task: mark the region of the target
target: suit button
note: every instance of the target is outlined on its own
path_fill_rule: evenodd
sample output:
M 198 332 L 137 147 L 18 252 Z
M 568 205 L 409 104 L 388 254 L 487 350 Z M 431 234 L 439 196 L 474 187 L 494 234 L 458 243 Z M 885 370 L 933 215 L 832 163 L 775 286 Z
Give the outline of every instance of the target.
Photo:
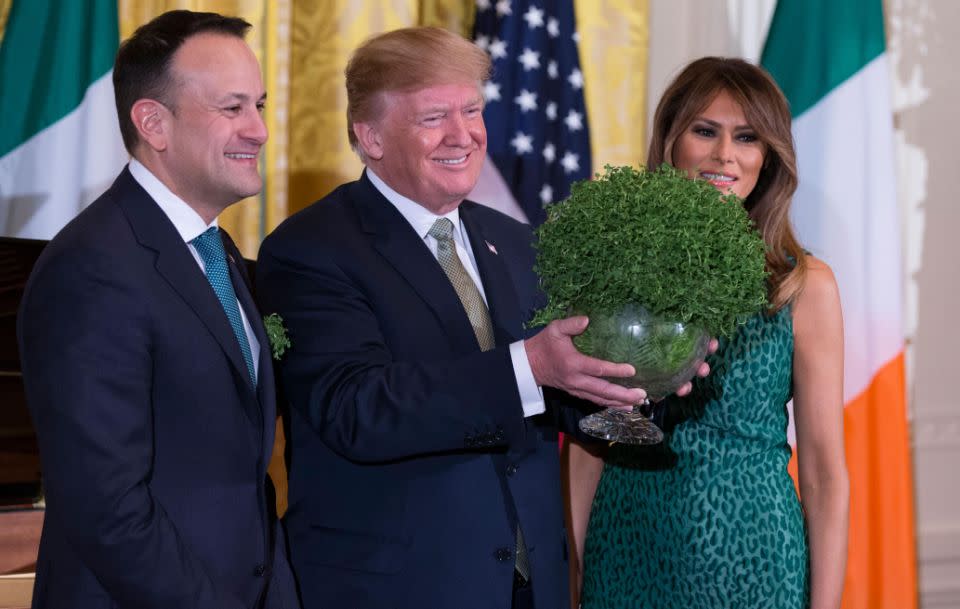
M 265 571 L 266 570 L 264 565 L 260 564 L 259 564 L 254 567 L 253 575 L 256 577 L 261 577 L 264 575 Z
M 507 476 L 513 476 L 517 473 L 518 469 L 518 466 L 514 464 L 510 464 L 506 469 L 506 472 Z
M 507 548 L 498 548 L 495 552 L 494 556 L 498 562 L 506 562 L 512 560 L 513 553 L 511 549 Z

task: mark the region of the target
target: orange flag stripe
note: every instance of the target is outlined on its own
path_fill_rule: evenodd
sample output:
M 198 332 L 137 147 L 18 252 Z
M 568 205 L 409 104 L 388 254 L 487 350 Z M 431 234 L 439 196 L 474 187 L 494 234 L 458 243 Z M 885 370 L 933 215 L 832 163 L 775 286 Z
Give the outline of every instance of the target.
M 845 435 L 847 462 L 851 487 L 850 529 L 847 571 L 842 609 L 916 609 L 918 603 L 911 461 L 907 418 L 903 352 L 879 369 L 867 389 L 848 403 L 845 409 Z M 795 451 L 787 468 L 797 481 L 797 458 Z

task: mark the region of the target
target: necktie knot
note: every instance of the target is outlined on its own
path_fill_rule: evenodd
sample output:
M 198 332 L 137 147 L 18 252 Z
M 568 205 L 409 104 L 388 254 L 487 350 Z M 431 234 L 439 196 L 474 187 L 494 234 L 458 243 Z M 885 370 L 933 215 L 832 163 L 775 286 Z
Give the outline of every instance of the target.
M 451 220 L 442 216 L 436 220 L 428 232 L 429 235 L 439 241 L 452 239 L 453 231 L 453 224 Z
M 453 224 L 448 218 L 438 218 L 428 232 L 437 242 L 437 260 L 453 287 L 464 308 L 480 347 L 485 351 L 493 348 L 495 344 L 493 329 L 488 310 L 476 285 L 464 267 L 458 255 L 452 238 Z
M 225 260 L 225 252 L 222 241 L 220 237 L 218 227 L 212 226 L 196 237 L 191 241 L 206 266 L 221 259 Z

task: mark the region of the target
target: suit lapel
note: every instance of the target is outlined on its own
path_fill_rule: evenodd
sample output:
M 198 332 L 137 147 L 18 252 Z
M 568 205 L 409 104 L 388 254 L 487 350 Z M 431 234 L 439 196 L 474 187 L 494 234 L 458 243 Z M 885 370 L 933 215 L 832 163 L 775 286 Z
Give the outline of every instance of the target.
M 496 235 L 482 222 L 480 214 L 475 213 L 477 204 L 465 201 L 460 207 L 460 216 L 469 237 L 470 243 L 483 285 L 492 322 L 494 326 L 497 345 L 502 346 L 523 339 L 523 327 L 518 298 L 505 261 L 497 247 Z M 518 458 L 536 449 L 536 435 L 531 418 L 524 418 L 524 436 L 505 453 L 491 454 L 498 475 L 505 470 L 507 460 L 511 458 Z M 514 509 L 511 503 L 510 510 Z
M 479 347 L 465 311 L 452 285 L 428 247 L 397 209 L 371 184 L 365 174 L 351 186 L 350 194 L 359 215 L 362 229 L 369 234 L 374 247 L 397 272 L 402 275 L 433 313 L 458 352 L 476 351 Z
M 243 259 L 232 243 L 225 243 L 228 259 L 228 266 L 235 292 L 259 344 L 259 351 L 252 355 L 258 359 L 256 397 L 259 408 L 250 400 L 244 402 L 253 405 L 249 410 L 250 417 L 259 422 L 266 433 L 263 438 L 265 455 L 272 453 L 273 437 L 273 423 L 276 411 L 275 400 L 275 382 L 271 347 L 258 309 L 249 290 L 246 275 L 239 267 Z
M 238 343 L 221 305 L 204 274 L 172 224 L 163 212 L 125 169 L 117 180 L 116 185 L 120 190 L 117 201 L 124 211 L 139 242 L 144 246 L 156 252 L 156 270 L 195 313 L 219 345 L 234 369 L 235 379 L 252 393 L 247 369 Z M 253 422 L 259 418 L 259 413 L 247 413 L 254 415 Z
M 260 350 L 252 355 L 257 358 L 257 394 L 263 404 L 263 390 L 273 388 L 273 362 L 269 339 L 261 317 L 260 312 L 247 285 L 246 274 L 241 271 L 236 258 L 228 245 L 227 250 L 227 263 L 230 269 L 230 278 L 233 283 L 233 291 L 237 293 L 237 298 L 247 318 L 260 346 Z
M 473 212 L 472 204 L 466 203 L 460 206 L 460 217 L 466 229 L 483 284 L 491 319 L 494 325 L 497 345 L 508 344 L 521 339 L 523 335 L 517 296 L 506 265 L 496 248 L 496 240 L 482 224 Z

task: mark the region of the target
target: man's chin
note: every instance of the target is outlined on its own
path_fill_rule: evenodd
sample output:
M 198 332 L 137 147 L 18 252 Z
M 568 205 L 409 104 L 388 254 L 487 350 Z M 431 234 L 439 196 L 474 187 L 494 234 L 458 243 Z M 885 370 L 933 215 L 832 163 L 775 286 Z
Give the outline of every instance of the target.
M 240 188 L 236 189 L 236 195 L 239 201 L 247 198 L 256 196 L 260 194 L 263 188 L 263 183 L 261 179 L 255 182 L 249 182 L 245 184 Z
M 479 170 L 471 175 L 458 176 L 462 178 L 455 181 L 448 181 L 444 190 L 452 198 L 464 199 L 473 191 L 479 179 Z

